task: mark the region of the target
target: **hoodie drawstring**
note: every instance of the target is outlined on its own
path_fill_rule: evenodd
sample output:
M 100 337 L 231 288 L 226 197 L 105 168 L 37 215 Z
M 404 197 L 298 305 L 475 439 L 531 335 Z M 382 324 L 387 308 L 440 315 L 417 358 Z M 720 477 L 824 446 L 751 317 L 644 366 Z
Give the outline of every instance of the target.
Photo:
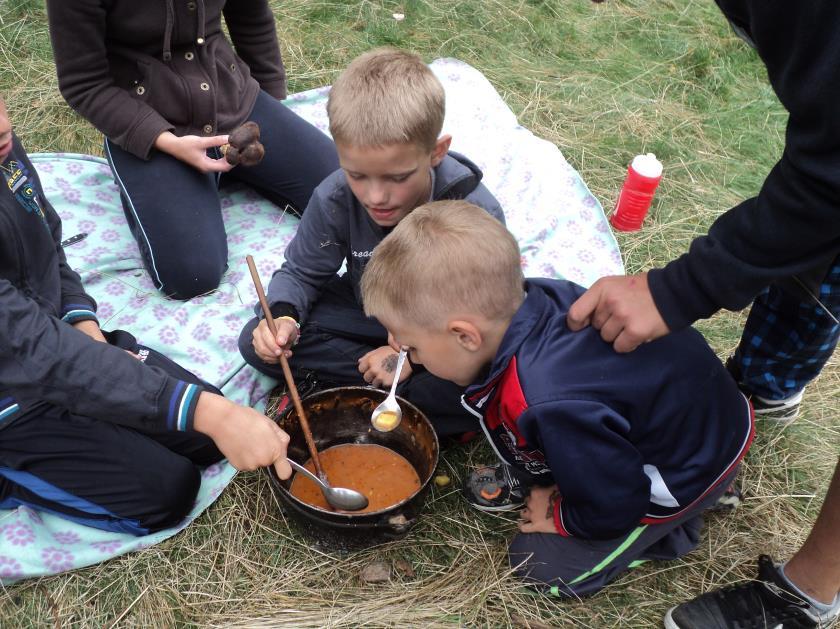
M 164 34 L 163 49 L 162 57 L 164 62 L 169 62 L 172 57 L 171 49 L 172 33 L 174 27 L 175 17 L 174 0 L 166 0 L 166 18 Z M 202 46 L 205 42 L 206 29 L 205 18 L 205 8 L 203 0 L 196 0 L 197 16 L 197 38 L 196 43 Z
M 197 41 L 201 46 L 205 41 L 206 28 L 205 19 L 205 11 L 204 0 L 197 0 L 197 18 L 198 22 L 197 25 L 198 37 Z
M 173 31 L 175 18 L 174 11 L 173 0 L 166 0 L 166 19 L 163 46 L 163 53 L 162 57 L 164 62 L 168 62 L 172 59 L 171 49 L 172 29 Z

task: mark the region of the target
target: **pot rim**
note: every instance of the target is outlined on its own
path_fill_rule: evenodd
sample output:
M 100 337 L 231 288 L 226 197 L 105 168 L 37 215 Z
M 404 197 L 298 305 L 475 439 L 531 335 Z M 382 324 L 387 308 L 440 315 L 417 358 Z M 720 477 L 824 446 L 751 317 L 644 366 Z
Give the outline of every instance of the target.
M 434 458 L 427 478 L 421 482 L 419 488 L 400 502 L 385 508 L 376 511 L 356 512 L 341 511 L 322 508 L 303 501 L 292 494 L 279 478 L 273 465 L 262 468 L 268 475 L 271 484 L 298 507 L 350 521 L 355 518 L 383 516 L 393 517 L 400 514 L 396 512 L 424 491 L 432 480 L 439 461 L 440 453 L 440 445 L 438 436 L 429 420 L 423 412 L 410 402 L 400 396 L 396 396 L 400 404 L 411 408 L 427 423 L 433 439 L 434 447 Z M 305 402 L 311 398 L 332 393 L 350 391 L 358 391 L 367 395 L 374 392 L 387 396 L 387 392 L 374 387 L 352 386 L 344 386 L 316 391 L 302 398 L 301 403 Z M 273 418 L 274 423 L 279 423 L 280 418 L 293 411 L 294 407 L 290 404 L 281 414 Z M 352 442 L 334 442 L 330 447 Z M 386 448 L 398 454 L 395 450 L 382 445 Z M 388 518 L 384 518 L 382 522 L 387 523 Z

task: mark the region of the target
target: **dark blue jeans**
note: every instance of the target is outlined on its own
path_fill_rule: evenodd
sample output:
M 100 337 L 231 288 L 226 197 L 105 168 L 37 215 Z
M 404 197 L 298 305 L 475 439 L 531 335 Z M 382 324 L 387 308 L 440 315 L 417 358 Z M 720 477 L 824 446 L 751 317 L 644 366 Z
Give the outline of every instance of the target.
M 771 400 L 783 399 L 795 395 L 817 376 L 832 354 L 840 338 L 840 326 L 835 319 L 840 318 L 840 258 L 836 258 L 816 290 L 809 289 L 822 302 L 822 306 L 800 286 L 791 282 L 772 285 L 758 296 L 753 304 L 745 326 L 742 338 L 734 357 L 734 362 L 739 382 L 752 393 Z
M 202 173 L 165 153 L 154 151 L 149 160 L 139 159 L 106 139 L 105 152 L 120 190 L 126 218 L 140 249 L 144 264 L 156 286 L 166 295 L 176 299 L 187 299 L 216 289 L 227 267 L 227 240 L 218 190 L 220 181 L 215 173 Z M 238 167 L 221 177 L 221 181 L 234 180 L 248 184 L 281 208 L 288 207 L 299 214 L 303 212 L 315 187 L 340 166 L 332 140 L 271 96 L 261 92 L 249 117 L 260 125 L 265 157 L 259 165 L 252 167 Z

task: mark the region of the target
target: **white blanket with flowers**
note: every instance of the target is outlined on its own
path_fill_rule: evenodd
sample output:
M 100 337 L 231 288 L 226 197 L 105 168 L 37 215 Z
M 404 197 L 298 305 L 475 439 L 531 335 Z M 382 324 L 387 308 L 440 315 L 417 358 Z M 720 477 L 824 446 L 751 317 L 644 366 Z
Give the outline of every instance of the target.
M 243 259 L 247 253 L 255 255 L 264 283 L 283 260 L 283 253 L 296 228 L 298 221 L 244 187 L 223 192 L 223 205 L 230 252 L 229 269 L 217 291 L 185 303 L 164 299 L 156 292 L 142 266 L 137 247 L 124 220 L 118 192 L 106 163 L 97 157 L 67 154 L 32 155 L 47 195 L 63 219 L 65 238 L 83 232 L 89 236 L 66 249 L 67 257 L 99 304 L 99 316 L 104 329 L 128 329 L 145 345 L 155 347 L 221 389 L 235 401 L 259 406 L 273 383 L 245 365 L 237 350 L 238 333 L 251 316 L 256 297 Z M 524 129 L 487 79 L 479 71 L 455 59 L 439 59 L 430 65 L 446 89 L 447 109 L 444 132 L 453 134 L 453 149 L 470 157 L 484 172 L 484 181 L 504 207 L 508 226 L 520 242 L 525 276 L 564 277 L 587 286 L 602 275 L 623 273 L 620 254 L 599 202 L 556 147 Z M 0 579 L 3 583 L 80 568 L 129 551 L 144 549 L 179 532 L 211 504 L 236 474 L 226 462 L 203 470 L 201 489 L 190 515 L 175 528 L 140 538 L 96 530 L 24 507 L 0 512 Z M 286 104 L 327 133 L 325 105 L 328 86 L 291 96 Z

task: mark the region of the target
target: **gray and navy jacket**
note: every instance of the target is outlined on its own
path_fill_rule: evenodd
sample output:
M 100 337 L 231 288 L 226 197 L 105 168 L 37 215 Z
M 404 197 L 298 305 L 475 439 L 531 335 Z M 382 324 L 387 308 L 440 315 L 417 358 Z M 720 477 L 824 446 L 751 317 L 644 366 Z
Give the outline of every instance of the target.
M 326 178 L 315 190 L 305 211 L 295 236 L 285 251 L 285 263 L 274 273 L 268 288 L 268 300 L 275 317 L 288 314 L 303 322 L 324 285 L 335 276 L 345 261 L 348 276 L 361 307 L 360 279 L 374 249 L 389 231 L 377 225 L 351 191 L 344 172 L 339 169 Z M 498 201 L 481 182 L 482 174 L 479 168 L 467 158 L 455 152 L 450 152 L 433 171 L 433 190 L 430 200 L 463 199 L 483 208 L 504 224 L 504 214 Z M 261 315 L 258 304 L 254 311 Z
M 585 289 L 563 280 L 530 279 L 526 283 L 527 297 L 513 318 L 485 380 L 467 388 L 463 399 L 465 407 L 478 416 L 500 459 L 537 477 L 537 482 L 557 485 L 561 498 L 555 502 L 554 523 L 559 534 L 590 539 L 612 539 L 642 524 L 656 524 L 677 518 L 699 502 L 732 472 L 747 452 L 755 432 L 751 406 L 699 333 L 689 327 L 642 346 L 632 353 L 619 354 L 591 327 L 572 333 L 566 326 L 566 315 L 570 306 Z
M 202 387 L 178 380 L 127 355 L 122 349 L 98 342 L 74 328 L 72 324 L 86 320 L 96 321 L 96 303 L 83 289 L 79 276 L 67 263 L 61 244 L 61 220 L 45 198 L 35 170 L 15 136 L 12 152 L 4 163 L 0 186 L 0 355 L 0 430 L 45 403 L 59 406 L 79 415 L 102 419 L 118 418 L 121 424 L 138 427 L 166 425 L 173 429 L 191 430 L 195 406 Z

